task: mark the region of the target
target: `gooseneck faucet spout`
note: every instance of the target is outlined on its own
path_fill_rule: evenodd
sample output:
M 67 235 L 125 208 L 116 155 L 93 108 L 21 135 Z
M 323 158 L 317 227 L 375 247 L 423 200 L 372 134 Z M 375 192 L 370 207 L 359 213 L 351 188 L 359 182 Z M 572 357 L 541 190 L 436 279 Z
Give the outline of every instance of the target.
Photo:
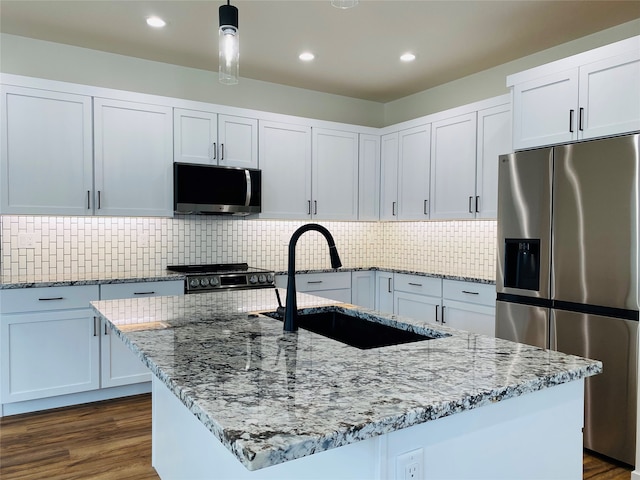
M 324 227 L 318 224 L 306 224 L 299 228 L 293 233 L 289 243 L 288 252 L 288 271 L 287 292 L 285 306 L 284 327 L 284 331 L 293 332 L 297 331 L 298 327 L 297 322 L 297 311 L 295 270 L 295 249 L 297 242 L 301 235 L 308 231 L 313 230 L 322 234 L 325 238 L 329 246 L 329 251 L 331 262 L 331 267 L 335 269 L 340 268 L 342 264 L 336 248 L 334 240 L 330 232 Z

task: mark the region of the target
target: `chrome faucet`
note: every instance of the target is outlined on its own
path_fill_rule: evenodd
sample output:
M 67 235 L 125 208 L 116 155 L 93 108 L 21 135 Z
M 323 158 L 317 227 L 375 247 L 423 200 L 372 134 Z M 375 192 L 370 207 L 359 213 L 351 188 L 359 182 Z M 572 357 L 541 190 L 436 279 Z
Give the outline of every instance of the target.
M 293 332 L 298 330 L 297 318 L 296 283 L 295 278 L 295 248 L 298 240 L 303 233 L 312 230 L 319 232 L 325 237 L 329 246 L 329 251 L 332 268 L 336 269 L 342 266 L 332 235 L 326 228 L 320 225 L 311 223 L 304 225 L 296 230 L 293 234 L 290 240 L 288 250 L 288 271 L 287 292 L 285 306 L 284 327 L 284 331 Z

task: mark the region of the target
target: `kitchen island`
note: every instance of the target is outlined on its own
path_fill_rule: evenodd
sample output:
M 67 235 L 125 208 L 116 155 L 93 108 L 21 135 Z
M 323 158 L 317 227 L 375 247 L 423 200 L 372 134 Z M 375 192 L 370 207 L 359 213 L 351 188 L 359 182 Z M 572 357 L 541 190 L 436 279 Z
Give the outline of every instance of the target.
M 360 316 L 376 315 L 381 322 L 442 337 L 424 341 L 362 351 L 311 332 L 283 333 L 281 322 L 258 314 L 276 309 L 277 303 L 273 288 L 192 295 L 93 302 L 96 311 L 153 372 L 153 463 L 161 478 L 404 478 L 408 468 L 422 478 L 582 478 L 583 378 L 601 372 L 601 363 L 528 346 L 357 308 Z M 299 293 L 298 308 L 315 309 L 335 302 Z

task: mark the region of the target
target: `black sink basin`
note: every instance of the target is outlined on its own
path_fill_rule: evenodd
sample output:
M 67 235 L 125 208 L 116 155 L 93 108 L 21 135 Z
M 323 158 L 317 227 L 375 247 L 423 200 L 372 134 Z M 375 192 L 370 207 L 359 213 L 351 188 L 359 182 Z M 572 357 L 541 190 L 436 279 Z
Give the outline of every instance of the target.
M 343 311 L 333 310 L 310 313 L 298 312 L 298 327 L 322 335 L 360 349 L 367 349 L 435 339 L 441 337 L 425 335 L 396 328 L 348 314 Z M 267 312 L 262 314 L 282 321 L 282 316 L 277 312 Z

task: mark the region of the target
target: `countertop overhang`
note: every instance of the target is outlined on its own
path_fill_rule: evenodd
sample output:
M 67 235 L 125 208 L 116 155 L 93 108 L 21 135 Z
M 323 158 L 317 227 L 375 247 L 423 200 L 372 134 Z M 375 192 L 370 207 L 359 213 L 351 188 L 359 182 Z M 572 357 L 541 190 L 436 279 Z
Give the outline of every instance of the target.
M 376 315 L 383 322 L 422 332 L 432 330 L 451 335 L 445 338 L 366 350 L 360 350 L 304 330 L 293 333 L 283 333 L 282 323 L 257 313 L 275 310 L 277 304 L 274 289 L 229 291 L 173 297 L 160 297 L 92 302 L 93 307 L 99 316 L 109 321 L 111 329 L 215 436 L 250 470 L 255 470 L 507 399 L 593 375 L 603 371 L 600 362 L 480 335 L 353 307 L 362 316 Z M 298 308 L 315 309 L 338 302 L 298 293 Z

